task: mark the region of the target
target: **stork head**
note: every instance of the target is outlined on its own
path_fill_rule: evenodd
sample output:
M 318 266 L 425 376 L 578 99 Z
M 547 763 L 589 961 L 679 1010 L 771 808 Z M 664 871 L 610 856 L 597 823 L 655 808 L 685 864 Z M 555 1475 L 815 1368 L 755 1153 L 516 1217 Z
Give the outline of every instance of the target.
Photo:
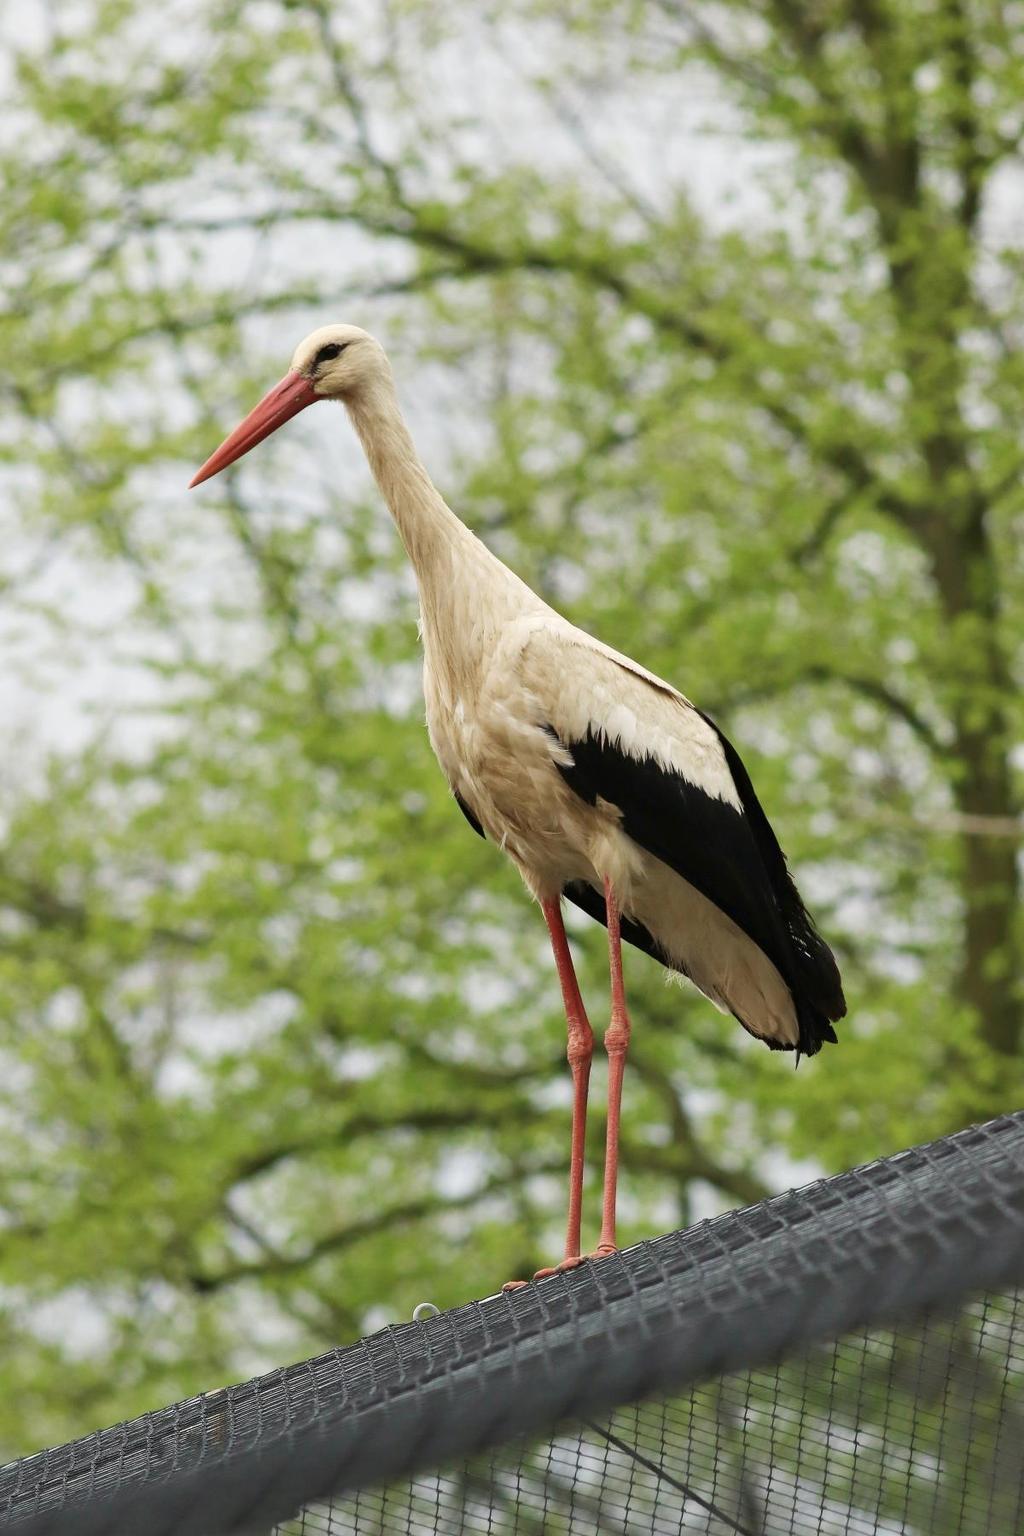
M 375 380 L 389 375 L 389 366 L 383 348 L 370 334 L 354 325 L 335 324 L 317 328 L 297 346 L 289 372 L 252 410 L 197 472 L 189 486 L 194 487 L 230 465 L 300 411 L 322 399 L 349 399 Z
M 332 324 L 317 329 L 304 339 L 296 349 L 291 362 L 291 372 L 308 380 L 318 398 L 344 399 L 381 374 L 390 371 L 383 349 L 373 336 L 359 327 L 343 324 Z

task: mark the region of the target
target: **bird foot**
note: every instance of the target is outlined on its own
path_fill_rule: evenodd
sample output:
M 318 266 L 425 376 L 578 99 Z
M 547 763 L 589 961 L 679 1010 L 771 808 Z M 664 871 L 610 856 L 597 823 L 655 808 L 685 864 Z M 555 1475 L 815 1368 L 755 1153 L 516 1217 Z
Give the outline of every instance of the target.
M 602 1243 L 590 1253 L 569 1257 L 560 1261 L 557 1265 L 541 1268 L 532 1276 L 534 1282 L 558 1273 L 567 1272 L 576 1268 L 588 1260 L 605 1257 L 617 1251 L 616 1244 Z M 502 1291 L 509 1292 L 523 1288 L 531 1282 L 524 1280 L 512 1280 L 503 1284 Z
M 536 1281 L 561 1272 L 566 1272 L 575 1268 L 584 1262 L 585 1255 L 579 1255 L 564 1259 L 554 1266 L 543 1267 L 534 1273 L 533 1280 Z

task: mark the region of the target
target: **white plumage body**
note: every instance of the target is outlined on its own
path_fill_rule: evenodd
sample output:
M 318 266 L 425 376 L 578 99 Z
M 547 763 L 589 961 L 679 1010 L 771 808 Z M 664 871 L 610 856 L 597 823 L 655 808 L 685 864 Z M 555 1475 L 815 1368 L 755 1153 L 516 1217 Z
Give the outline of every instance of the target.
M 600 888 L 610 878 L 624 914 L 647 929 L 670 965 L 689 977 L 720 1009 L 734 1013 L 757 1035 L 796 1046 L 799 1030 L 792 996 L 775 966 L 737 925 L 680 876 L 623 832 L 621 808 L 601 798 L 591 806 L 574 793 L 557 770 L 568 763 L 563 741 L 575 741 L 594 728 L 623 753 L 648 757 L 740 812 L 740 800 L 716 732 L 676 689 L 568 622 L 538 597 L 462 526 L 451 530 L 420 580 L 426 718 L 432 745 L 450 786 L 490 838 L 512 858 L 537 900 L 557 897 L 574 881 Z

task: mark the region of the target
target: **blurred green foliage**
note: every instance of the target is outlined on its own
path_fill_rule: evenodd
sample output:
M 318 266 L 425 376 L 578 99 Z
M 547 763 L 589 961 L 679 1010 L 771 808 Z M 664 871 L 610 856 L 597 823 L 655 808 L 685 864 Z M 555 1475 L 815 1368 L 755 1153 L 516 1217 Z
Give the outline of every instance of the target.
M 465 827 L 428 752 L 418 691 L 414 586 L 343 419 L 316 412 L 191 499 L 183 484 L 317 322 L 368 324 L 388 343 L 421 445 L 451 503 L 493 548 L 570 617 L 674 680 L 737 740 L 820 924 L 840 952 L 852 1008 L 839 1045 L 795 1073 L 640 955 L 628 957 L 636 1027 L 625 1101 L 624 1240 L 775 1189 L 802 1166 L 834 1170 L 1021 1104 L 1020 825 L 1024 352 L 1019 204 L 1024 126 L 1024 7 L 962 0 L 747 0 L 709 5 L 389 3 L 86 0 L 40 11 L 29 36 L 9 38 L 2 153 L 3 635 L 30 706 L 0 779 L 0 1254 L 3 1452 L 27 1450 L 406 1316 L 424 1296 L 442 1306 L 489 1290 L 558 1252 L 568 1148 L 564 1029 L 543 928 L 512 872 Z M 48 702 L 81 676 L 96 678 L 83 719 L 54 744 L 42 728 Z M 577 923 L 584 987 L 599 1028 L 606 990 L 603 934 Z M 602 1121 L 592 1115 L 588 1223 L 595 1228 Z

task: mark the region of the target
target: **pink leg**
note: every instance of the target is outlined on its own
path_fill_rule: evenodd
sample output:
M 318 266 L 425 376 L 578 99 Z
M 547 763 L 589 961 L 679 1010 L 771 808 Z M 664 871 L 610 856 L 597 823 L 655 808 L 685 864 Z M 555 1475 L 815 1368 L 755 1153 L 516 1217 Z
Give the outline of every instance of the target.
M 586 1117 L 593 1044 L 593 1035 L 580 992 L 562 920 L 560 899 L 542 902 L 542 908 L 549 932 L 564 1003 L 568 1036 L 567 1055 L 573 1078 L 573 1100 L 568 1214 L 564 1262 L 556 1268 L 571 1268 L 580 1263 L 582 1197 Z M 504 1291 L 518 1289 L 527 1282 L 510 1280 L 503 1287 Z M 544 1268 L 533 1277 L 540 1278 L 555 1272 L 554 1268 Z
M 606 878 L 604 882 L 610 964 L 611 992 L 611 1022 L 604 1038 L 609 1063 L 607 1132 L 601 1233 L 597 1253 L 602 1255 L 616 1250 L 616 1205 L 620 1111 L 624 1070 L 631 1030 L 626 1004 L 622 970 L 620 914 L 610 881 Z
M 564 1003 L 568 1032 L 567 1055 L 573 1078 L 573 1100 L 568 1214 L 565 1253 L 566 1260 L 579 1259 L 581 1244 L 581 1222 L 585 1135 L 589 1082 L 593 1049 L 593 1033 L 584 1008 L 563 924 L 560 901 L 555 899 L 541 904 L 549 932 Z

